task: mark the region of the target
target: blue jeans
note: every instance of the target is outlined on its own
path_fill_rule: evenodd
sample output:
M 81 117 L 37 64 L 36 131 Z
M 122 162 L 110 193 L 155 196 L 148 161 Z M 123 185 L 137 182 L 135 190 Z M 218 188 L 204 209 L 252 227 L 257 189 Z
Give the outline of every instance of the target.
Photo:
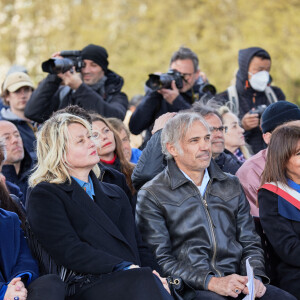
M 265 295 L 258 299 L 265 300 L 297 300 L 296 298 L 287 292 L 274 286 L 270 285 L 266 285 L 266 290 Z M 237 299 L 239 300 L 244 298 L 246 296 L 243 294 L 241 294 L 236 298 L 222 296 L 210 291 L 206 291 L 198 290 L 197 293 L 196 291 L 197 295 L 193 300 L 222 300 L 226 299 L 230 300 Z

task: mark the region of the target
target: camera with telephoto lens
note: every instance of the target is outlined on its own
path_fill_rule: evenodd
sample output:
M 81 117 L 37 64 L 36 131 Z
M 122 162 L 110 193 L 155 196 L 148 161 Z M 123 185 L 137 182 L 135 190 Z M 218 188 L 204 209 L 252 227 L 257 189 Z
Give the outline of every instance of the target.
M 84 67 L 84 63 L 81 55 L 81 51 L 77 50 L 68 50 L 66 51 L 61 51 L 60 54 L 63 58 L 51 58 L 48 60 L 42 63 L 42 70 L 45 72 L 52 74 L 64 73 L 71 70 L 75 67 L 76 72 L 80 72 L 83 67 Z
M 198 88 L 198 91 L 200 95 L 205 94 L 212 96 L 216 95 L 217 90 L 216 89 L 214 85 L 210 84 L 208 80 L 204 81 L 202 77 L 200 75 L 195 83 L 195 87 Z
M 183 78 L 181 74 L 181 73 L 176 70 L 170 69 L 167 73 L 159 74 L 149 74 L 149 78 L 146 82 L 146 86 L 155 91 L 162 89 L 171 89 L 171 84 L 174 79 L 176 86 L 179 90 L 182 89 L 183 85 Z
M 264 103 L 263 105 L 259 105 L 253 109 L 248 112 L 251 114 L 257 114 L 259 115 L 259 119 L 267 107 Z

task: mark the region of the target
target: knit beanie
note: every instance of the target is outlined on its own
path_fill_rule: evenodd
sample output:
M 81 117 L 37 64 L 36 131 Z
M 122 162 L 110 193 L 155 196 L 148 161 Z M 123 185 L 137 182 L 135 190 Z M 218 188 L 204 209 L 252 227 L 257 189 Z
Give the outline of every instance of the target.
M 300 110 L 297 105 L 287 101 L 278 101 L 268 106 L 262 115 L 261 120 L 261 124 L 262 132 L 264 133 L 268 132 L 272 132 L 276 127 L 284 123 L 289 121 L 300 120 Z
M 92 60 L 102 68 L 105 74 L 107 72 L 108 62 L 108 54 L 105 48 L 93 44 L 89 44 L 89 45 L 82 49 L 82 58 L 85 59 Z

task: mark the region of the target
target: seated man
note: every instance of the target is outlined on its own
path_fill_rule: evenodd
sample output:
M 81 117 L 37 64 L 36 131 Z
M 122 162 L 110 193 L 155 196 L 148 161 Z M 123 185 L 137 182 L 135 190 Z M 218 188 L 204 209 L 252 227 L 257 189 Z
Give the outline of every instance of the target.
M 267 149 L 263 149 L 255 155 L 248 159 L 238 171 L 236 175 L 239 179 L 242 185 L 246 195 L 248 201 L 249 201 L 251 210 L 250 211 L 251 215 L 259 218 L 259 209 L 257 205 L 257 195 L 258 189 L 261 184 L 261 176 L 265 166 L 267 153 Z M 269 105 L 264 112 L 261 118 L 262 137 L 267 145 L 269 144 L 271 137 L 272 133 L 276 127 L 286 122 L 291 121 L 300 120 L 300 110 L 297 105 L 294 104 L 287 101 L 280 101 Z
M 2 172 L 6 179 L 19 187 L 24 196 L 24 201 L 26 198 L 26 194 L 28 186 L 28 182 L 27 182 L 29 174 L 33 166 L 33 161 L 31 157 L 23 146 L 22 139 L 18 130 L 14 124 L 8 121 L 0 120 L 0 137 L 5 141 L 6 155 L 6 159 L 2 168 Z
M 249 204 L 236 177 L 222 172 L 211 158 L 211 140 L 209 127 L 202 117 L 194 113 L 179 113 L 167 122 L 162 132 L 161 140 L 163 153 L 167 156 L 168 162 L 167 168 L 159 174 L 152 180 L 144 185 L 138 193 L 138 200 L 136 210 L 136 220 L 144 240 L 152 250 L 165 275 L 176 275 L 180 277 L 197 290 L 199 299 L 231 299 L 230 297 L 241 299 L 248 293 L 246 270 L 246 260 L 249 259 L 255 278 L 255 297 L 263 299 L 295 299 L 293 296 L 273 286 L 265 286 L 269 281 L 265 274 L 263 252 L 260 246 L 260 238 L 255 232 L 253 221 L 249 213 Z
M 141 155 L 141 158 L 138 162 L 136 167 L 133 172 L 132 181 L 136 190 L 138 190 L 143 184 L 152 179 L 165 168 L 166 162 L 162 153 L 160 139 L 161 141 L 161 130 L 167 121 L 175 115 L 175 113 L 167 113 L 158 118 L 155 123 L 152 133 L 153 135 Z M 211 145 L 212 157 L 223 172 L 227 172 L 234 175 L 242 164 L 235 156 L 224 152 L 224 133 L 227 129 L 223 126 L 221 118 L 218 112 L 212 108 L 199 102 L 198 102 L 193 105 L 192 111 L 196 112 L 203 117 L 210 127 L 211 131 Z

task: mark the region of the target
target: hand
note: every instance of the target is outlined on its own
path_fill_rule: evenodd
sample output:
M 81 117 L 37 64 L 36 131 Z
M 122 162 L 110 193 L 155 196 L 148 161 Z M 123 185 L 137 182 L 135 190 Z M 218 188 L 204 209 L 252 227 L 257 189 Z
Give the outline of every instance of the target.
M 157 276 L 159 278 L 162 283 L 164 287 L 167 291 L 170 295 L 171 294 L 168 283 L 166 279 L 167 278 L 160 277 L 159 273 L 155 270 L 153 270 L 153 274 Z
M 19 300 L 26 300 L 27 298 L 27 291 L 20 277 L 16 277 L 18 278 L 11 279 L 13 280 L 8 284 L 6 292 L 4 296 L 4 300 L 14 300 L 14 297 L 19 297 Z
M 178 96 L 179 94 L 179 90 L 177 89 L 175 81 L 173 80 L 171 84 L 171 88 L 173 89 L 162 89 L 158 90 L 158 94 L 159 92 L 167 102 L 172 105 L 174 101 Z
M 241 122 L 243 127 L 245 130 L 249 130 L 257 127 L 258 125 L 259 127 L 259 115 L 257 114 L 250 114 L 248 111 L 248 113 L 244 115 Z
M 129 269 L 140 268 L 138 265 L 135 265 L 133 264 L 129 266 Z
M 236 274 L 232 274 L 224 277 L 212 277 L 208 285 L 208 290 L 212 291 L 220 295 L 225 296 L 229 296 L 235 298 L 237 298 L 240 293 L 245 289 L 246 284 L 248 280 L 246 276 L 241 276 Z M 237 292 L 235 291 L 238 290 Z
M 254 278 L 255 292 L 255 298 L 260 298 L 264 295 L 266 291 L 266 287 L 265 286 L 261 281 Z M 249 291 L 247 285 L 242 292 L 245 294 L 249 294 Z
M 51 57 L 54 58 L 63 58 L 60 54 L 60 52 L 56 52 L 54 53 L 53 53 Z
M 74 71 L 74 68 L 73 71 L 74 72 L 68 71 L 64 73 L 60 73 L 56 75 L 62 79 L 64 84 L 70 87 L 71 89 L 76 90 L 77 90 L 82 83 L 82 80 L 79 74 Z
M 200 70 L 199 75 L 202 79 L 204 83 L 207 83 L 208 80 L 206 75 L 202 70 L 201 72 Z
M 152 134 L 152 135 L 156 132 L 164 127 L 167 121 L 176 115 L 176 113 L 166 113 L 162 115 L 155 120 L 154 126 L 151 132 Z

